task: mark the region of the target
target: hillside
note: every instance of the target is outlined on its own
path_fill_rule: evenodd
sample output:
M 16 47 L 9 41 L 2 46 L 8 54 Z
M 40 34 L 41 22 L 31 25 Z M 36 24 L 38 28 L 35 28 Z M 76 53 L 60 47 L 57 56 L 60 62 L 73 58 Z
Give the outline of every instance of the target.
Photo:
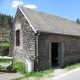
M 0 56 L 3 56 L 1 55 L 6 56 L 9 54 L 9 38 L 10 32 L 12 25 L 13 21 L 13 17 L 9 16 L 11 15 L 0 14 Z
M 9 16 L 11 15 L 0 14 L 0 41 L 4 41 L 9 40 L 9 36 L 12 25 L 13 21 L 13 17 Z

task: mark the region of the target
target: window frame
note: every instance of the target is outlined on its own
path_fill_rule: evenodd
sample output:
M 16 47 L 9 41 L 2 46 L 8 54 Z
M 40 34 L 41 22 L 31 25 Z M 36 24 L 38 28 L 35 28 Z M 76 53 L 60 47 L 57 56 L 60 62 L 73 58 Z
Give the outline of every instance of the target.
M 16 46 L 20 46 L 20 29 L 19 29 L 17 30 L 16 31 Z

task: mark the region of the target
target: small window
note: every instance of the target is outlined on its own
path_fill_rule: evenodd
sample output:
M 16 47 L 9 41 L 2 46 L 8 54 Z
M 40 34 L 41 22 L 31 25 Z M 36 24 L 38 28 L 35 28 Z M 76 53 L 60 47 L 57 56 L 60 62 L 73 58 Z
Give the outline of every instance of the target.
M 16 46 L 20 46 L 20 30 L 16 30 Z

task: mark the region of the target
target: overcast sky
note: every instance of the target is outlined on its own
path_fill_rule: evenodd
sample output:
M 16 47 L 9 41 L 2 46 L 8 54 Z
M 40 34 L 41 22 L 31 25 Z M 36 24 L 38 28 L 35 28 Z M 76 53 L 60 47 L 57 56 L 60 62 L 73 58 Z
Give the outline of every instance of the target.
M 10 15 L 14 17 L 15 17 L 16 12 L 17 8 L 19 5 L 33 9 L 35 9 L 39 11 L 46 12 L 50 14 L 56 15 L 62 17 L 75 21 L 76 21 L 77 18 L 80 18 L 80 0 L 3 0 L 2 5 L 0 7 L 0 12 L 4 14 Z

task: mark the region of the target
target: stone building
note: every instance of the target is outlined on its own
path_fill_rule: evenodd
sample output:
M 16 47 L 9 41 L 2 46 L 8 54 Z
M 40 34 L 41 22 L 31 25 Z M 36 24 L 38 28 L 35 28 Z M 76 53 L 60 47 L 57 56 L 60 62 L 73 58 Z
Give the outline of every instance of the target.
M 54 67 L 55 66 L 57 66 L 62 67 L 71 63 L 78 62 L 80 61 L 80 25 L 78 24 L 73 21 L 63 18 L 49 14 L 42 12 L 31 9 L 30 9 L 23 7 L 19 6 L 21 7 L 18 7 L 15 18 L 12 30 L 11 29 L 10 40 L 10 56 L 13 56 L 15 60 L 21 61 L 25 63 L 26 59 L 29 59 L 34 58 L 35 64 L 35 70 L 42 70 Z

